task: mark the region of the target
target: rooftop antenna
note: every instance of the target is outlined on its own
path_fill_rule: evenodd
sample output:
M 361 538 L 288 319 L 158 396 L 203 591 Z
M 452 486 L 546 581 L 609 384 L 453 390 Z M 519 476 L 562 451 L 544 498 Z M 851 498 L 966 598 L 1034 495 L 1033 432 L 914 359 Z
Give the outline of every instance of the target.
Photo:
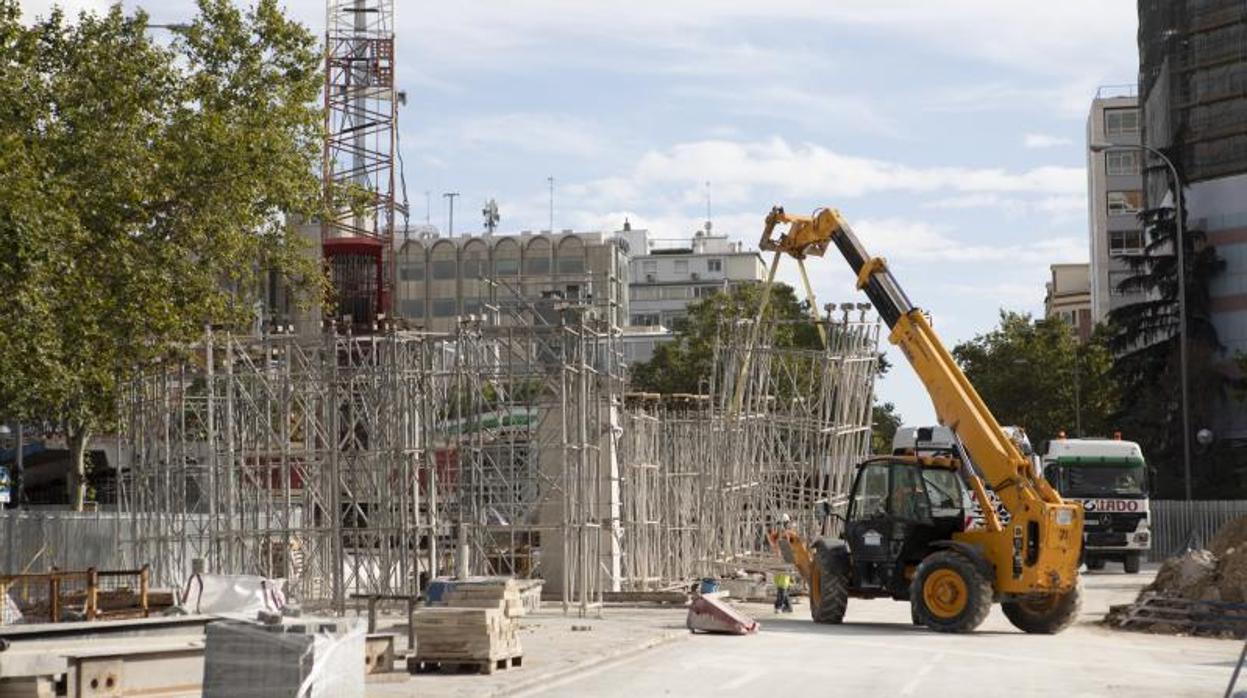
M 431 194 L 430 190 L 426 189 L 425 193 L 426 199 L 426 214 L 425 219 L 426 225 L 430 224 Z
M 442 195 L 448 199 L 449 205 L 448 230 L 448 237 L 453 237 L 454 209 L 454 199 L 461 194 L 458 192 L 447 192 Z
M 706 218 L 704 227 L 707 235 L 711 234 L 712 226 L 712 210 L 711 187 L 710 181 L 706 181 L 705 184 L 706 208 Z
M 500 220 L 500 216 L 497 203 L 493 197 L 485 204 L 482 210 L 482 214 L 484 219 L 484 226 L 488 236 L 493 234 Z
M 547 179 L 549 186 L 549 231 L 552 235 L 554 232 L 554 178 L 550 175 Z

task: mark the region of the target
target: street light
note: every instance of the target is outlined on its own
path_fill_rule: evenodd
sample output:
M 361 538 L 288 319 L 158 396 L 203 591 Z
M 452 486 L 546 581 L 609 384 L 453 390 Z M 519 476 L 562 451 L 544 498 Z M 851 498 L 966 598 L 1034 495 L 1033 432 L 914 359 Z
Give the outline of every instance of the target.
M 1178 170 L 1172 160 L 1158 149 L 1142 144 L 1124 144 L 1097 142 L 1089 145 L 1089 150 L 1094 153 L 1100 153 L 1112 150 L 1139 150 L 1151 153 L 1163 161 L 1168 168 L 1173 181 L 1175 195 L 1176 235 L 1175 246 L 1177 251 L 1178 285 L 1180 371 L 1183 442 L 1183 457 L 1185 497 L 1188 501 L 1192 499 L 1191 478 L 1190 421 L 1188 391 L 1188 357 L 1186 337 L 1187 331 L 1186 310 L 1186 273 L 1184 259 L 1184 249 L 1185 227 L 1183 209 L 1183 190 L 1182 183 Z

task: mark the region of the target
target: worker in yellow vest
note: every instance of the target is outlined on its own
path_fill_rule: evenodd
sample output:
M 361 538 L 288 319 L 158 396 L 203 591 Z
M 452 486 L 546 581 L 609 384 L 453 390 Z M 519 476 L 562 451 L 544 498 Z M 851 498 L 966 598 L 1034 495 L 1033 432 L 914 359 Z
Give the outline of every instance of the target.
M 776 598 L 774 604 L 774 612 L 778 613 L 782 612 L 791 614 L 792 610 L 791 600 L 789 596 L 789 589 L 792 583 L 792 577 L 788 572 L 784 571 L 774 573 L 774 582 L 776 589 Z

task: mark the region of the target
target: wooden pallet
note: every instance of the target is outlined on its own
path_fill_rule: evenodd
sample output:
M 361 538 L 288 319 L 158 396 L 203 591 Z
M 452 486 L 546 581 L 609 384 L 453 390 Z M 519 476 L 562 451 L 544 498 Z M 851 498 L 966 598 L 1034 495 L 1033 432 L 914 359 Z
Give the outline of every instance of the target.
M 1108 620 L 1113 625 L 1127 629 L 1146 630 L 1158 626 L 1170 626 L 1186 632 L 1219 633 L 1232 633 L 1238 637 L 1247 637 L 1247 604 L 1192 600 L 1149 594 L 1132 604 L 1122 607 L 1116 606 L 1111 609 Z
M 440 673 L 457 673 L 492 674 L 496 671 L 512 668 L 519 668 L 522 664 L 522 654 L 508 657 L 492 659 L 471 659 L 460 657 L 448 658 L 426 657 L 411 657 L 407 659 L 408 671 L 413 674 Z

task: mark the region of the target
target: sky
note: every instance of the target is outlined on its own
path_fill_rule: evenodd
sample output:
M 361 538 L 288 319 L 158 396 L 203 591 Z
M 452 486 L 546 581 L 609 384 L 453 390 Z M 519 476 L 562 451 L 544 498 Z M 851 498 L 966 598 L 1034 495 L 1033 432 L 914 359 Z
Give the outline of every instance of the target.
M 840 209 L 871 253 L 886 258 L 913 302 L 931 313 L 936 330 L 948 346 L 993 329 L 1001 308 L 1041 314 L 1049 264 L 1088 261 L 1084 122 L 1097 86 L 1135 82 L 1137 14 L 1133 0 L 685 0 L 478 0 L 451 3 L 401 0 L 396 4 L 396 84 L 409 95 L 398 125 L 413 224 L 424 222 L 429 191 L 429 221 L 445 230 L 447 211 L 442 192 L 457 191 L 456 233 L 480 229 L 478 210 L 491 197 L 499 202 L 501 232 L 548 228 L 549 176 L 555 179 L 555 228 L 617 230 L 625 218 L 663 238 L 687 237 L 705 221 L 708 181 L 714 230 L 756 247 L 765 214 L 778 203 L 794 214 L 828 206 Z M 894 368 L 878 385 L 880 399 L 893 402 L 908 424 L 932 423 L 935 416 L 925 392 L 897 349 L 888 349 Z M 860 301 L 847 266 L 836 254 L 808 263 L 818 302 Z M 195 11 L 188 0 L 125 1 L 126 8 L 142 6 L 157 23 L 186 21 Z M 287 0 L 285 8 L 317 34 L 324 33 L 324 2 Z M 73 0 L 61 4 L 72 11 L 104 9 L 107 1 Z M 25 0 L 28 17 L 47 12 L 49 0 Z M 798 287 L 795 264 L 781 265 L 780 278 Z

